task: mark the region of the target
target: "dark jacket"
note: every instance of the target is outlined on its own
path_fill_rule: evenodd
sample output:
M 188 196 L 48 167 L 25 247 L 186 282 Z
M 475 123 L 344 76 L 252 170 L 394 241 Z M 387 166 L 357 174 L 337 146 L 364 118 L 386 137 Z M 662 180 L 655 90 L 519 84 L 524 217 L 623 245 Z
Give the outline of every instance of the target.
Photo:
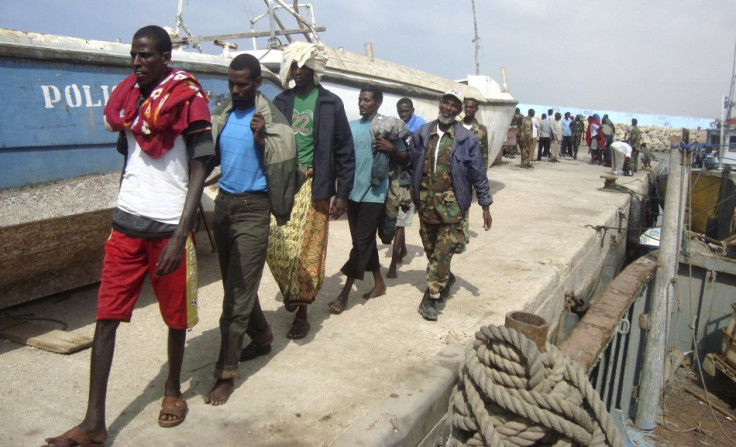
M 264 136 L 265 144 L 263 161 L 270 209 L 279 226 L 289 221 L 294 202 L 294 197 L 300 185 L 297 164 L 296 146 L 290 123 L 259 90 L 255 99 L 255 111 L 263 115 L 266 123 Z M 219 137 L 227 122 L 229 116 L 233 109 L 232 99 L 230 98 L 212 114 L 212 132 L 216 142 L 216 150 L 219 159 Z
M 493 202 L 479 143 L 472 132 L 464 128 L 461 123 L 455 122 L 454 127 L 455 135 L 451 152 L 450 171 L 453 189 L 459 205 L 464 216 L 470 208 L 472 198 L 471 185 L 475 187 L 478 202 L 485 211 Z M 419 208 L 419 194 L 426 155 L 426 150 L 431 129 L 439 123 L 435 120 L 420 127 L 412 136 L 409 151 L 409 170 L 412 181 L 412 194 L 415 206 Z
M 352 135 L 342 102 L 338 96 L 318 85 L 318 96 L 315 113 L 313 174 L 312 199 L 323 199 L 335 196 L 347 200 L 353 184 L 355 165 L 355 159 Z M 292 117 L 295 94 L 295 89 L 289 89 L 278 95 L 273 101 L 277 108 L 287 117 Z M 337 190 L 335 185 L 337 179 Z

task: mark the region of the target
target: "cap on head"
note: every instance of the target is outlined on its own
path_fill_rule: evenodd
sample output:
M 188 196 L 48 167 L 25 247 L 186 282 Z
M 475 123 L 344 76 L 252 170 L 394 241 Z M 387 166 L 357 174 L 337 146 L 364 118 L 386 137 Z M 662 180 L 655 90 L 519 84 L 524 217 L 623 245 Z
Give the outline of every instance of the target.
M 457 99 L 460 103 L 461 105 L 464 104 L 464 95 L 461 93 L 456 89 L 450 89 L 443 94 L 443 98 L 446 96 L 452 96 Z

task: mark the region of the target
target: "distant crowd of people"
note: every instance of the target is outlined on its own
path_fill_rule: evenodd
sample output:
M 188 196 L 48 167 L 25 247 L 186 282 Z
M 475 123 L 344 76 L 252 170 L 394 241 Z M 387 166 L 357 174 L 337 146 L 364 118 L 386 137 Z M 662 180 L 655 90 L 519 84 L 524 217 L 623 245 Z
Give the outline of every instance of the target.
M 129 322 L 145 278 L 149 276 L 167 330 L 168 371 L 158 425 L 171 428 L 184 422 L 189 408 L 182 394 L 180 379 L 187 330 L 197 323 L 197 267 L 192 235 L 196 213 L 205 183 L 219 185 L 212 226 L 224 292 L 220 321 L 220 347 L 214 369 L 214 384 L 203 400 L 210 405 L 224 405 L 233 393 L 239 363 L 270 353 L 274 335 L 260 304 L 258 290 L 266 262 L 279 287 L 286 310 L 295 313 L 287 338 L 302 339 L 311 331 L 308 314 L 324 283 L 329 221 L 346 213 L 353 245 L 341 270 L 346 281 L 339 295 L 327 305 L 335 315 L 345 311 L 354 282 L 370 271 L 375 284 L 362 298 L 373 299 L 387 292 L 379 261 L 376 236 L 394 243 L 389 277 L 397 277 L 397 266 L 406 254 L 405 233 L 415 211 L 419 220 L 419 232 L 427 259 L 426 286 L 417 310 L 425 320 L 438 320 L 438 303 L 448 298 L 455 278 L 451 270 L 452 257 L 468 243 L 468 217 L 473 195 L 482 209 L 483 230 L 491 229 L 487 129 L 475 119 L 479 102 L 452 88 L 440 96 L 437 118 L 428 122 L 415 115 L 412 100 L 403 97 L 396 106 L 399 119 L 379 114 L 384 93 L 373 84 L 361 88 L 357 105 L 361 118 L 348 122 L 342 100 L 320 84 L 328 59 L 322 44 L 294 43 L 285 48 L 280 76 L 285 90 L 271 101 L 258 90 L 262 82 L 261 65 L 253 55 L 240 54 L 231 61 L 228 72 L 229 100 L 210 114 L 207 95 L 197 79 L 185 71 L 169 67 L 173 43 L 164 28 L 149 25 L 134 33 L 130 52 L 133 71 L 112 91 L 104 112 L 106 126 L 118 135 L 118 149 L 125 159 L 111 236 L 106 243 L 91 359 L 87 410 L 81 423 L 58 436 L 46 439 L 46 446 L 103 445 L 107 437 L 105 402 L 119 322 Z M 220 173 L 208 179 L 218 165 Z M 251 341 L 243 347 L 246 333 Z
M 577 161 L 580 145 L 584 138 L 590 157 L 590 163 L 611 167 L 613 175 L 631 175 L 639 169 L 640 163 L 639 157 L 642 153 L 641 165 L 645 167 L 650 164 L 650 156 L 645 144 L 641 140 L 641 133 L 636 119 L 632 119 L 631 125 L 621 141 L 613 141 L 616 131 L 614 123 L 605 114 L 602 119 L 598 114 L 587 116 L 587 124 L 580 113 L 573 118 L 570 112 L 562 114 L 551 109 L 541 115 L 541 119 L 535 118 L 536 113 L 534 109 L 529 109 L 528 114 L 523 116 L 517 107 L 510 125 L 516 129 L 517 146 L 521 155 L 521 168 L 533 168 L 534 152 L 536 146 L 536 161 L 540 163 L 544 157 L 554 163 L 559 162 L 561 157 L 569 157 Z

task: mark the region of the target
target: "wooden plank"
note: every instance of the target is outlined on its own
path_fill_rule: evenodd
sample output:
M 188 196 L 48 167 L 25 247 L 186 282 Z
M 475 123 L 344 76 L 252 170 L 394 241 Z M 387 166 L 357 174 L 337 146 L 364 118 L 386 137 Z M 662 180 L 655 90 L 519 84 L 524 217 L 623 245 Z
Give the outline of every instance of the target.
M 92 338 L 88 336 L 80 336 L 56 329 L 53 329 L 29 322 L 25 322 L 0 316 L 0 337 L 19 343 L 57 353 L 64 354 L 70 354 L 86 348 L 90 347 L 92 343 Z M 9 322 L 18 323 L 20 324 L 8 324 Z

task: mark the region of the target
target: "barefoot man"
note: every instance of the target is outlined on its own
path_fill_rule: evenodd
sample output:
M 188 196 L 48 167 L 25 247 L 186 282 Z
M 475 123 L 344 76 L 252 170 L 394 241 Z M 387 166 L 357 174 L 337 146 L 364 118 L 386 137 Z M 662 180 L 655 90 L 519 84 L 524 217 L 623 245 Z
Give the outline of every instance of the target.
M 373 289 L 363 295 L 364 300 L 384 295 L 386 288 L 380 269 L 376 239 L 378 225 L 382 220 L 389 180 L 386 168 L 382 178 L 378 178 L 374 169 L 374 161 L 379 157 L 391 157 L 401 164 L 406 164 L 408 157 L 404 141 L 400 138 L 392 141 L 382 138 L 375 139 L 375 151 L 372 143 L 371 126 L 383 101 L 383 92 L 375 86 L 366 86 L 359 93 L 359 110 L 361 119 L 350 122 L 355 150 L 355 172 L 353 186 L 347 206 L 348 221 L 352 240 L 352 248 L 348 259 L 340 271 L 348 277 L 340 295 L 328 305 L 333 313 L 340 314 L 345 310 L 350 292 L 355 279 L 362 280 L 366 271 L 372 271 L 375 283 Z M 388 167 L 387 160 L 384 166 Z
M 112 92 L 104 111 L 105 123 L 110 130 L 120 132 L 119 149 L 126 158 L 112 224 L 113 230 L 106 244 L 98 298 L 97 320 L 92 349 L 89 394 L 86 415 L 80 424 L 57 437 L 46 439 L 47 446 L 62 447 L 79 445 L 102 446 L 107 437 L 105 414 L 106 391 L 113 358 L 116 332 L 121 321 L 129 322 L 146 274 L 148 274 L 164 321 L 168 327 L 168 372 L 158 424 L 165 428 L 181 424 L 186 416 L 187 406 L 180 390 L 180 373 L 183 360 L 186 330 L 198 322 L 196 305 L 197 277 L 196 255 L 191 234 L 207 170 L 215 153 L 206 96 L 197 80 L 188 73 L 168 67 L 173 44 L 165 30 L 157 26 L 147 26 L 137 31 L 133 37 L 130 54 L 134 73 L 125 78 Z
M 310 327 L 307 314 L 308 305 L 315 301 L 324 281 L 329 221 L 330 214 L 335 220 L 345 212 L 348 197 L 352 188 L 355 163 L 352 137 L 343 104 L 339 97 L 325 89 L 319 82 L 327 64 L 327 54 L 322 44 L 294 42 L 284 50 L 281 77 L 285 89 L 292 79 L 295 86 L 284 91 L 274 99 L 274 104 L 291 122 L 297 146 L 299 167 L 306 179 L 297 193 L 290 222 L 278 228 L 272 218 L 267 261 L 271 272 L 280 289 L 287 311 L 296 311 L 292 325 L 286 336 L 291 339 L 302 339 L 309 333 Z
M 228 81 L 231 97 L 213 117 L 213 133 L 216 137 L 216 151 L 220 159 L 221 172 L 213 222 L 213 229 L 224 289 L 223 308 L 220 320 L 221 346 L 214 373 L 217 382 L 204 400 L 211 405 L 223 405 L 232 394 L 239 361 L 244 357 L 250 358 L 270 352 L 273 335 L 259 302 L 258 289 L 266 260 L 270 217 L 271 213 L 280 226 L 289 220 L 297 185 L 296 147 L 290 125 L 284 116 L 258 89 L 262 82 L 260 63 L 253 55 L 241 54 L 234 58 L 229 66 Z M 244 350 L 242 346 L 245 333 L 253 341 Z

